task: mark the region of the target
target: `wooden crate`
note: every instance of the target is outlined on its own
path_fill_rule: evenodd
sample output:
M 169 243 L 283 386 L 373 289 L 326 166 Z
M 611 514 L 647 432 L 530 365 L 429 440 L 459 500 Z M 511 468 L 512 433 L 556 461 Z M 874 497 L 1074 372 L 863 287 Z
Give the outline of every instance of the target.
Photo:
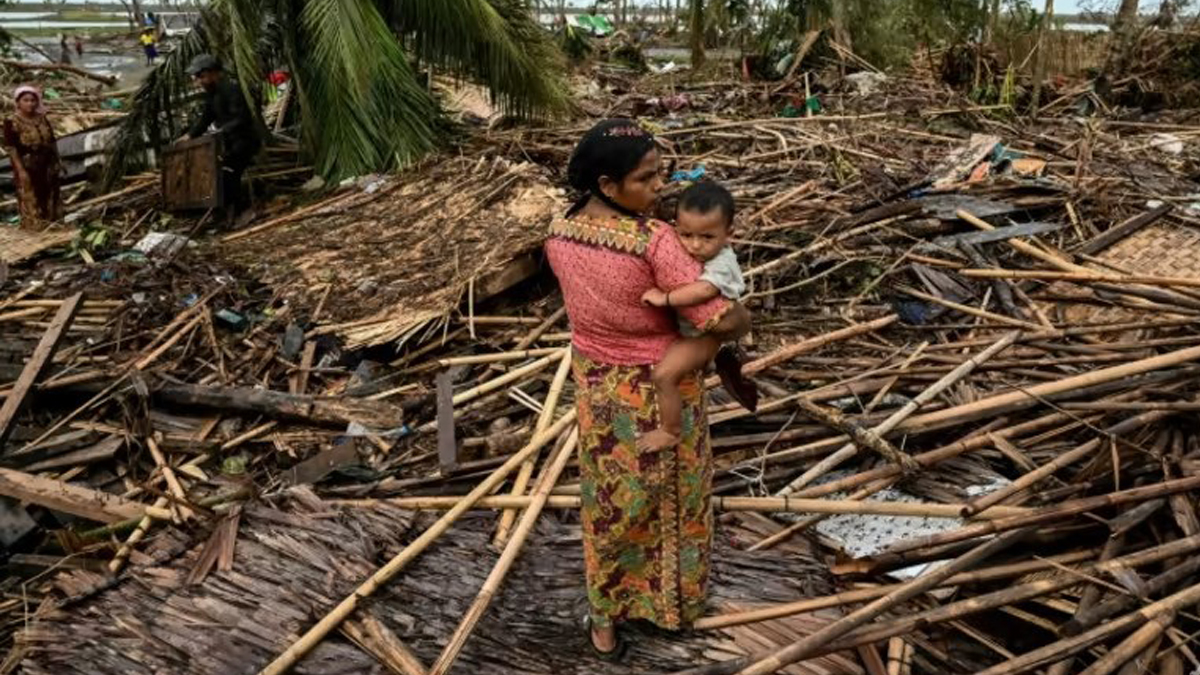
M 226 202 L 221 175 L 221 166 L 220 162 L 221 148 L 220 138 L 215 135 L 206 135 L 199 138 L 188 140 L 167 149 L 163 155 L 162 188 L 165 209 L 172 211 L 196 210 L 225 207 Z

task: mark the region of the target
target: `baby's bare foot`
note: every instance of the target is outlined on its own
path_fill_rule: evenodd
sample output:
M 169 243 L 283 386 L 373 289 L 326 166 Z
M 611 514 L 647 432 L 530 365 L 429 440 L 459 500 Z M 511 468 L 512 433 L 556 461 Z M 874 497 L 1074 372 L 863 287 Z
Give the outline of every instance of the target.
M 672 448 L 679 444 L 680 440 L 678 436 L 670 433 L 665 430 L 660 428 L 646 433 L 639 437 L 637 443 L 637 447 L 640 451 L 647 452 L 652 452 L 664 450 Z

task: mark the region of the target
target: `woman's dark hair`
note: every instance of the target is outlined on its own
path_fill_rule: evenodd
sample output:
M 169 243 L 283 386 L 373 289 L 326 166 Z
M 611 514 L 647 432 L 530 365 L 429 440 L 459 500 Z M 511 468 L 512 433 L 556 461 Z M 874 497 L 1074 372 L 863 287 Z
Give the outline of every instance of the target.
M 601 192 L 598 181 L 605 176 L 614 181 L 621 181 L 633 171 L 647 154 L 656 147 L 654 136 L 629 119 L 609 119 L 599 123 L 586 133 L 575 148 L 567 168 L 568 183 L 582 195 L 567 213 L 571 215 L 580 209 L 594 196 L 622 213 L 628 211 L 614 203 Z
M 684 210 L 707 214 L 718 208 L 726 221 L 726 228 L 732 225 L 735 213 L 735 202 L 731 193 L 725 188 L 717 183 L 710 181 L 704 181 L 693 185 L 683 192 L 678 207 L 679 212 Z

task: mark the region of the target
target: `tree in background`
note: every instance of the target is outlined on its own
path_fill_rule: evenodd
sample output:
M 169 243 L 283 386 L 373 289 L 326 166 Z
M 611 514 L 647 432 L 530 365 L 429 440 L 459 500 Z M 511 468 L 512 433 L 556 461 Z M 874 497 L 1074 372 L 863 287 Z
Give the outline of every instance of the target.
M 705 49 L 704 45 L 705 33 L 705 21 L 704 0 L 690 0 L 689 17 L 689 24 L 691 55 L 691 64 L 694 71 L 700 69 L 705 61 Z
M 138 89 L 110 167 L 110 181 L 135 164 L 143 138 L 157 148 L 178 134 L 179 112 L 193 87 L 184 70 L 195 55 L 208 52 L 218 56 L 237 77 L 248 100 L 257 100 L 267 73 L 281 67 L 290 71 L 302 149 L 320 175 L 334 179 L 404 166 L 435 148 L 440 139 L 440 110 L 420 70 L 439 69 L 487 86 L 501 111 L 520 116 L 538 116 L 566 110 L 570 106 L 561 74 L 561 54 L 521 0 L 213 0 L 202 12 L 198 24 Z

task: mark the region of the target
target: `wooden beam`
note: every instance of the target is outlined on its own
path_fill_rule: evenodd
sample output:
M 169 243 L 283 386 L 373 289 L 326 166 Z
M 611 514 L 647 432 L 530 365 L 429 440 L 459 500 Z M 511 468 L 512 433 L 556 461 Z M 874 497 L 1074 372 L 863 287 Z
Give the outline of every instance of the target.
M 439 461 L 439 468 L 443 475 L 448 475 L 456 468 L 458 463 L 454 421 L 454 407 L 451 377 L 448 370 L 444 370 L 436 376 L 436 399 L 437 449 Z
M 5 398 L 4 405 L 0 409 L 0 450 L 2 450 L 15 425 L 15 421 L 29 392 L 48 365 L 80 306 L 83 295 L 79 293 L 63 302 L 43 335 L 13 388 L 12 393 Z
M 106 523 L 113 523 L 150 516 L 157 518 L 170 519 L 169 509 L 150 507 L 124 499 L 116 495 L 22 472 L 8 469 L 0 469 L 0 495 L 35 504 L 90 520 Z

